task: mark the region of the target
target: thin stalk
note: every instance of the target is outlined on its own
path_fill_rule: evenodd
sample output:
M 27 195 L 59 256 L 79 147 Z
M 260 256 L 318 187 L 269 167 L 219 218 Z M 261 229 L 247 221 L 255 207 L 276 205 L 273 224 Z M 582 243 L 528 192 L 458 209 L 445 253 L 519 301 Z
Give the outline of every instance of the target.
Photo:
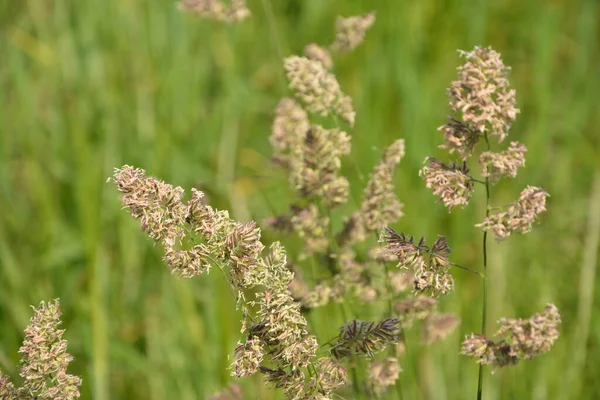
M 482 243 L 483 249 L 483 269 L 482 284 L 483 296 L 482 317 L 481 334 L 485 335 L 487 323 L 487 242 L 488 232 L 484 230 Z M 481 400 L 483 391 L 483 364 L 479 364 L 478 379 L 477 400 Z M 489 217 L 490 189 L 490 184 L 489 179 L 487 176 L 485 180 L 486 194 L 486 218 Z M 490 150 L 490 145 L 487 134 L 484 135 L 488 150 Z

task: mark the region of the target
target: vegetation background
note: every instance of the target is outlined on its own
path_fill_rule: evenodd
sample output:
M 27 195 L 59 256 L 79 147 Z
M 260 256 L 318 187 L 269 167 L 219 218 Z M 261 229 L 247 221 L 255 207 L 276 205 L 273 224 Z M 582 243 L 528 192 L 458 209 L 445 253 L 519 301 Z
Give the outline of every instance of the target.
M 194 186 L 206 191 L 213 206 L 230 209 L 236 220 L 263 219 L 287 208 L 291 195 L 284 175 L 269 163 L 271 114 L 279 98 L 287 93 L 281 57 L 300 53 L 305 43 L 331 43 L 335 17 L 376 11 L 378 20 L 356 52 L 336 59 L 336 73 L 345 92 L 352 96 L 357 112 L 352 154 L 344 168 L 357 198 L 382 148 L 400 136 L 406 139 L 407 155 L 396 172 L 397 191 L 407 213 L 394 228 L 420 236 L 447 235 L 456 261 L 471 268 L 481 269 L 481 233 L 472 226 L 483 218 L 484 200 L 480 193 L 468 208 L 448 214 L 416 175 L 426 155 L 440 155 L 441 135 L 436 128 L 444 122 L 447 111 L 445 91 L 461 61 L 455 50 L 491 44 L 513 68 L 511 79 L 521 111 L 509 137 L 528 146 L 527 164 L 517 178 L 493 187 L 494 204 L 508 203 L 529 183 L 550 191 L 548 210 L 532 233 L 490 246 L 490 330 L 500 316 L 529 316 L 553 301 L 563 314 L 562 336 L 548 355 L 486 377 L 485 399 L 600 399 L 600 343 L 599 292 L 595 291 L 600 225 L 600 3 L 596 0 L 446 0 L 398 0 L 329 2 L 320 0 L 249 1 L 254 17 L 234 27 L 180 14 L 172 1 L 111 0 L 97 1 L 1 1 L 0 5 L 0 369 L 18 378 L 18 350 L 34 304 L 60 296 L 70 351 L 76 358 L 69 371 L 83 377 L 82 397 L 98 399 L 195 399 L 210 395 L 231 382 L 227 368 L 240 331 L 230 291 L 217 273 L 187 281 L 174 279 L 160 261 L 161 255 L 120 205 L 117 190 L 105 181 L 115 167 L 128 164 L 146 168 L 150 174 L 188 189 Z M 416 335 L 410 336 L 401 382 L 406 398 L 456 399 L 473 398 L 477 382 L 477 365 L 457 353 L 464 334 L 480 329 L 481 287 L 478 277 L 456 270 L 456 292 L 442 299 L 442 310 L 460 314 L 464 323 L 446 342 L 429 348 L 419 346 Z M 257 379 L 240 383 L 250 398 L 271 398 Z M 318 320 L 335 327 L 326 309 L 317 312 Z M 284 240 L 293 253 L 298 245 Z M 265 231 L 266 242 L 277 239 Z

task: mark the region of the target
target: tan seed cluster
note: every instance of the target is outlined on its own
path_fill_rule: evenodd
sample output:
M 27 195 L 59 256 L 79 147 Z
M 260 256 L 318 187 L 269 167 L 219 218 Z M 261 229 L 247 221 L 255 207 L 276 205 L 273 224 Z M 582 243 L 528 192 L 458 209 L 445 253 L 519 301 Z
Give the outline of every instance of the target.
M 379 164 L 377 165 L 363 194 L 363 201 L 359 210 L 346 220 L 344 230 L 341 236 L 342 243 L 349 244 L 364 241 L 369 234 L 381 231 L 384 227 L 397 221 L 402 215 L 403 204 L 399 202 L 394 191 L 394 186 L 392 181 L 394 169 L 401 160 L 405 153 L 404 140 L 399 139 L 386 149 Z
M 381 393 L 390 386 L 394 385 L 398 379 L 402 369 L 397 358 L 391 357 L 384 358 L 385 359 L 373 362 L 369 367 L 368 376 L 368 381 L 370 385 L 377 393 Z
M 326 69 L 331 69 L 333 66 L 333 62 L 330 54 L 328 50 L 314 43 L 312 43 L 305 46 L 304 51 L 304 56 L 311 60 L 317 61 L 321 63 Z
M 507 210 L 491 214 L 482 223 L 475 225 L 485 231 L 491 230 L 496 236 L 497 240 L 501 240 L 507 238 L 513 233 L 519 233 L 524 234 L 530 232 L 533 224 L 538 215 L 546 210 L 546 198 L 550 196 L 546 191 L 537 187 L 529 186 L 522 191 L 516 202 L 508 206 Z
M 474 183 L 472 179 L 469 175 L 469 171 L 465 164 L 459 166 L 454 163 L 447 165 L 431 157 L 425 159 L 425 166 L 419 171 L 419 175 L 424 179 L 427 188 L 432 189 L 435 196 L 439 197 L 440 201 L 451 211 L 454 207 L 467 205 L 474 191 Z
M 341 53 L 347 53 L 352 51 L 363 42 L 367 31 L 375 22 L 375 13 L 368 13 L 363 15 L 353 16 L 347 18 L 339 17 L 336 22 L 336 35 L 335 40 L 331 47 L 334 52 Z
M 22 356 L 20 374 L 23 379 L 23 387 L 17 388 L 9 379 L 0 372 L 0 399 L 32 399 L 36 398 L 45 399 L 70 400 L 80 397 L 79 388 L 82 382 L 81 378 L 67 373 L 68 366 L 74 358 L 67 351 L 67 341 L 62 338 L 65 331 L 57 328 L 61 323 L 60 301 L 57 299 L 52 302 L 41 302 L 38 307 L 33 307 L 34 314 L 25 330 L 25 338 L 19 352 Z
M 195 14 L 202 18 L 210 19 L 228 23 L 235 23 L 240 22 L 249 17 L 251 13 L 246 4 L 246 0 L 232 0 L 229 5 L 220 0 L 185 0 L 178 3 L 179 10 Z
M 488 178 L 490 182 L 496 182 L 504 177 L 514 178 L 517 174 L 517 168 L 525 165 L 525 158 L 524 154 L 528 149 L 522 144 L 518 142 L 511 142 L 508 149 L 500 154 L 487 151 L 480 154 L 479 162 L 482 166 L 482 176 Z
M 548 352 L 559 337 L 558 325 L 562 322 L 557 308 L 552 304 L 548 304 L 543 313 L 535 315 L 528 319 L 519 319 L 503 318 L 498 322 L 499 328 L 494 336 L 497 340 L 490 339 L 480 334 L 472 334 L 466 337 L 462 344 L 461 354 L 475 358 L 478 363 L 486 365 L 491 364 L 495 370 L 501 367 L 515 365 L 521 360 L 530 360 L 537 356 Z
M 448 90 L 448 94 L 450 98 L 449 104 L 454 113 L 461 112 L 462 120 L 473 131 L 494 136 L 501 142 L 507 136 L 512 122 L 519 111 L 516 107 L 515 91 L 511 89 L 508 79 L 510 68 L 504 65 L 499 54 L 491 48 L 476 47 L 470 52 L 460 52 L 466 59 L 465 64 L 457 68 L 458 74 L 457 80 L 453 82 Z M 469 143 L 468 139 L 465 143 Z
M 337 80 L 334 75 L 330 73 L 322 63 L 305 57 L 292 56 L 284 59 L 284 68 L 286 71 L 290 88 L 295 91 L 296 97 L 300 99 L 305 106 L 307 111 L 318 114 L 322 116 L 327 116 L 333 114 L 337 115 L 352 126 L 354 125 L 355 113 L 352 104 L 352 99 L 343 93 Z

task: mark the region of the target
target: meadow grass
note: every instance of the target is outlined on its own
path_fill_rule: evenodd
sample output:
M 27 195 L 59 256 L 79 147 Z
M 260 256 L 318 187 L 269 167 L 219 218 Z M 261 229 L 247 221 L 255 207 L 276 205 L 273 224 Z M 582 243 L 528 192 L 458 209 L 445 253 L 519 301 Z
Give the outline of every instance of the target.
M 360 49 L 336 60 L 336 75 L 358 111 L 351 158 L 342 171 L 351 181 L 352 198 L 359 199 L 369 171 L 378 160 L 381 148 L 402 136 L 408 151 L 394 177 L 405 214 L 398 224 L 404 231 L 429 237 L 445 232 L 457 261 L 476 269 L 481 265 L 480 234 L 472 226 L 481 220 L 485 199 L 480 192 L 468 208 L 448 214 L 417 176 L 423 160 L 442 140 L 436 128 L 446 120 L 446 88 L 461 61 L 455 50 L 491 44 L 512 68 L 511 78 L 520 111 L 510 137 L 528 144 L 527 164 L 515 180 L 497 185 L 494 196 L 508 203 L 526 183 L 534 182 L 549 191 L 548 211 L 532 234 L 498 244 L 490 242 L 488 327 L 503 315 L 529 316 L 552 300 L 562 313 L 561 337 L 552 352 L 532 362 L 485 376 L 485 399 L 586 399 L 600 397 L 596 374 L 600 360 L 600 322 L 591 316 L 599 308 L 596 276 L 600 223 L 600 140 L 598 135 L 600 94 L 599 2 L 595 1 L 379 1 L 325 2 L 318 0 L 282 2 L 250 1 L 253 18 L 233 27 L 180 14 L 172 2 L 117 1 L 79 2 L 59 0 L 44 3 L 29 1 L 0 5 L 0 368 L 16 378 L 17 352 L 31 312 L 29 305 L 60 296 L 70 353 L 76 358 L 69 372 L 83 377 L 82 397 L 102 400 L 111 398 L 200 399 L 233 382 L 227 369 L 238 337 L 239 320 L 227 282 L 217 273 L 188 281 L 174 279 L 162 264 L 161 255 L 126 213 L 120 211 L 119 197 L 113 186 L 105 183 L 113 168 L 125 164 L 137 165 L 171 183 L 205 191 L 213 205 L 230 209 L 237 220 L 262 219 L 285 211 L 291 197 L 284 174 L 270 166 L 268 139 L 274 106 L 287 91 L 280 58 L 299 52 L 307 42 L 331 42 L 335 16 L 377 11 L 377 20 Z M 463 335 L 480 329 L 480 280 L 457 270 L 455 293 L 444 298 L 444 309 L 462 316 L 462 325 L 448 340 L 431 348 L 411 346 L 401 379 L 406 398 L 459 399 L 473 397 L 477 381 L 477 365 L 457 354 Z M 253 378 L 240 382 L 249 398 L 269 398 L 273 395 Z M 318 335 L 332 336 L 342 320 L 322 327 Z M 314 311 L 314 320 L 328 321 L 328 307 Z M 408 343 L 417 343 L 416 334 L 409 332 Z M 276 239 L 265 232 L 266 242 Z

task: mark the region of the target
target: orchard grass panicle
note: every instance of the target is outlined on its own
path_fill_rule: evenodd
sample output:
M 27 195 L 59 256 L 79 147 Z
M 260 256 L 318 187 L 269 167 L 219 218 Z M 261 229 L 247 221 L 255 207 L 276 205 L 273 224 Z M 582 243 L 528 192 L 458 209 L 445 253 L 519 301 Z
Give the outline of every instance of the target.
M 62 338 L 65 331 L 57 328 L 61 323 L 60 301 L 57 299 L 51 302 L 46 303 L 42 301 L 38 307 L 33 307 L 34 315 L 26 329 L 23 344 L 19 351 L 22 356 L 20 374 L 23 379 L 23 387 L 17 387 L 5 376 L 0 371 L 0 399 L 45 399 L 70 400 L 80 397 L 79 388 L 82 382 L 81 378 L 67 373 L 68 366 L 74 359 L 67 351 L 67 341 Z
M 383 149 L 356 208 L 341 216 L 353 204 L 349 181 L 343 174 L 342 162 L 351 154 L 352 130 L 357 116 L 351 97 L 344 92 L 334 73 L 334 57 L 358 48 L 375 20 L 374 12 L 337 20 L 335 41 L 327 48 L 313 42 L 304 47 L 302 55 L 290 55 L 282 61 L 291 94 L 281 100 L 276 107 L 269 140 L 273 150 L 272 161 L 284 170 L 294 195 L 287 213 L 268 217 L 264 222 L 271 229 L 297 238 L 303 245 L 289 254 L 278 241 L 265 248 L 257 222 L 235 220 L 207 204 L 201 191 L 191 189 L 191 199 L 184 201 L 184 190 L 147 175 L 143 169 L 126 166 L 116 169 L 112 179 L 122 196 L 122 205 L 141 224 L 141 230 L 163 249 L 165 263 L 178 277 L 189 278 L 208 273 L 213 266 L 219 268 L 228 280 L 243 316 L 240 339 L 233 352 L 231 373 L 236 379 L 260 374 L 268 386 L 282 391 L 286 399 L 333 399 L 352 391 L 353 398 L 386 396 L 393 387 L 398 398 L 402 398 L 400 358 L 408 352 L 405 330 L 420 325 L 422 343 L 430 346 L 453 334 L 462 320 L 457 316 L 437 310 L 444 307 L 442 298 L 455 290 L 452 267 L 463 269 L 483 279 L 482 333 L 469 334 L 463 343 L 461 353 L 474 358 L 480 365 L 477 398 L 482 397 L 482 366 L 490 364 L 495 368 L 546 353 L 557 339 L 560 316 L 553 305 L 528 320 L 501 318 L 499 331 L 491 339 L 486 337 L 487 289 L 487 233 L 492 230 L 500 240 L 514 233 L 528 233 L 540 212 L 545 211 L 547 192 L 529 185 L 506 211 L 494 211 L 490 204 L 492 186 L 505 178 L 514 178 L 525 162 L 526 146 L 513 140 L 507 148 L 494 152 L 490 138 L 503 143 L 518 112 L 515 94 L 508 81 L 509 69 L 494 49 L 481 47 L 463 53 L 465 64 L 457 68 L 457 78 L 447 91 L 451 115 L 440 129 L 444 138 L 441 147 L 457 159 L 445 162 L 428 156 L 419 175 L 448 211 L 468 205 L 478 184 L 486 188 L 485 220 L 477 225 L 483 232 L 483 271 L 451 262 L 450 238 L 440 235 L 432 243 L 389 228 L 403 216 L 403 205 L 395 193 L 393 174 L 405 153 L 404 139 L 398 139 Z M 250 15 L 242 0 L 233 1 L 228 5 L 218 0 L 182 1 L 179 7 L 205 17 L 236 23 Z M 339 311 L 343 321 L 336 336 L 323 343 L 315 315 L 320 307 L 328 307 L 327 313 Z M 363 303 L 371 303 L 379 315 L 361 319 L 353 315 Z M 477 159 L 480 167 L 472 172 L 467 163 Z
M 249 17 L 250 17 L 251 13 L 246 4 L 246 0 L 231 0 L 229 5 L 220 0 L 184 0 L 178 3 L 179 10 L 195 14 L 202 18 L 210 19 L 227 23 L 235 23 L 240 22 Z
M 499 328 L 494 335 L 495 341 L 479 334 L 472 334 L 466 337 L 462 344 L 461 354 L 475 358 L 477 363 L 484 365 L 492 364 L 494 373 L 500 367 L 515 365 L 521 360 L 530 360 L 549 351 L 559 336 L 558 326 L 562 322 L 557 308 L 552 304 L 548 304 L 543 313 L 535 315 L 528 319 L 521 319 L 501 318 L 498 322 Z

